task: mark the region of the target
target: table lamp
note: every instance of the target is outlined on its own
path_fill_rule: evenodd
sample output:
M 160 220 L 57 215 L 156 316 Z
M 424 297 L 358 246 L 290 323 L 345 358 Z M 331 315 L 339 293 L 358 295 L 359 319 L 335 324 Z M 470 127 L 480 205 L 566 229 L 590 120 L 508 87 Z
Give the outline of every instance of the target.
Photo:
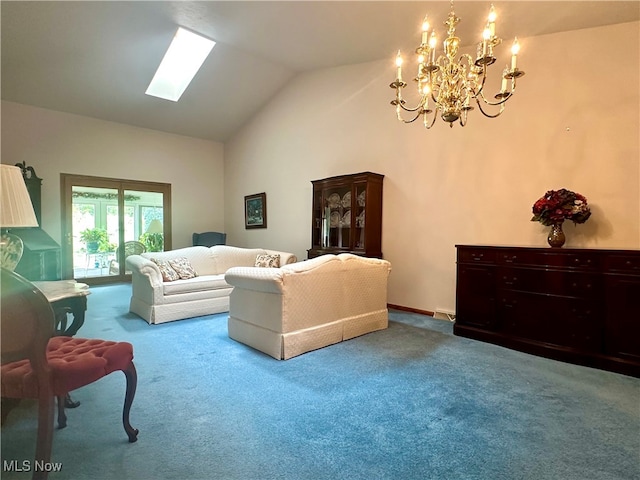
M 4 164 L 0 164 L 1 187 L 0 192 L 1 199 L 0 210 L 0 227 L 2 227 L 2 234 L 0 240 L 0 265 L 12 271 L 16 268 L 22 256 L 24 247 L 21 239 L 16 235 L 9 233 L 8 228 L 16 227 L 37 227 L 38 224 L 31 200 L 20 168 Z

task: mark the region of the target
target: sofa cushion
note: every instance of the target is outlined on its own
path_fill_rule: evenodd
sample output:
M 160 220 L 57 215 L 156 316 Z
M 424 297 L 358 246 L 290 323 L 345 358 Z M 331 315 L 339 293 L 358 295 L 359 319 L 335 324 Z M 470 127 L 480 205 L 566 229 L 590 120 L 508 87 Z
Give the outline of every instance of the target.
M 151 258 L 151 261 L 155 263 L 158 267 L 161 273 L 164 282 L 170 282 L 175 281 L 180 279 L 179 275 L 172 267 L 168 261 L 161 260 L 156 258 Z
M 188 279 L 196 277 L 197 273 L 194 268 L 186 257 L 180 257 L 168 261 L 169 265 L 175 270 L 181 279 Z
M 189 279 L 183 279 L 169 283 L 163 283 L 163 292 L 165 296 L 200 291 L 208 291 L 220 289 L 228 289 L 232 287 L 225 281 L 224 274 L 217 275 L 212 275 L 200 276 Z
M 256 258 L 254 266 L 256 267 L 273 268 L 280 268 L 280 254 L 258 254 Z
M 218 271 L 216 273 L 224 274 L 230 267 L 241 266 L 252 267 L 254 266 L 257 255 L 268 253 L 263 249 L 250 249 L 224 245 L 219 245 L 210 247 L 210 249 L 215 258 Z
M 181 257 L 187 258 L 199 276 L 200 275 L 214 275 L 219 273 L 223 273 L 227 270 L 218 271 L 216 260 L 210 248 L 201 246 L 195 246 L 162 252 L 147 252 L 140 255 L 148 259 L 155 258 L 166 261 L 175 259 Z

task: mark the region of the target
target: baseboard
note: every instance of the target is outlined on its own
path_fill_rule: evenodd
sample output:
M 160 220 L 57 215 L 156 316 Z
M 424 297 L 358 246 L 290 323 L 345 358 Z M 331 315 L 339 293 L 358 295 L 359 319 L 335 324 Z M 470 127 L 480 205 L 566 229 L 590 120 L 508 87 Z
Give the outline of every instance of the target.
M 434 316 L 434 312 L 404 306 L 391 304 L 387 304 L 387 308 L 419 314 L 433 317 Z

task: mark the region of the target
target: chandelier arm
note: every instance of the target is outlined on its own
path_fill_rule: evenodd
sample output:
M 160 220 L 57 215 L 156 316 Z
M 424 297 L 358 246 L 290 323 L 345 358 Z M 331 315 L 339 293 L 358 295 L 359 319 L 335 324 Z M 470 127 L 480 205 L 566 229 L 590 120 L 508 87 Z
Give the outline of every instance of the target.
M 400 113 L 398 113 L 397 117 L 400 122 L 407 124 L 415 122 L 420 116 L 422 113 L 422 111 L 419 111 L 412 119 L 408 120 L 405 119 L 401 117 Z
M 500 103 L 499 102 L 500 108 L 498 112 L 499 113 L 493 114 L 493 115 L 486 112 L 483 108 L 481 103 L 476 99 L 476 102 L 478 106 L 481 113 L 485 116 L 489 118 L 495 118 L 502 114 L 502 113 L 505 109 L 505 107 L 504 102 Z
M 423 102 L 420 102 L 417 106 L 413 108 L 409 107 L 405 107 L 404 104 L 400 104 L 400 106 L 402 109 L 403 110 L 410 113 L 418 111 L 418 114 L 420 114 L 423 109 Z
M 495 106 L 502 105 L 514 95 L 516 89 L 516 85 L 515 80 L 513 80 L 511 92 L 505 92 L 505 94 L 500 100 L 496 102 L 492 102 L 486 99 L 486 98 L 480 90 L 476 96 L 476 100 L 479 104 L 477 97 L 480 96 L 483 101 L 486 105 Z
M 487 76 L 487 69 L 486 65 L 482 64 L 482 80 L 479 87 L 477 92 L 474 93 L 474 98 L 477 98 L 478 95 L 482 96 L 482 94 L 485 84 Z
M 433 116 L 430 123 L 427 122 L 427 117 L 428 111 L 423 111 L 423 120 L 424 126 L 426 129 L 430 129 L 435 123 L 435 121 L 437 117 L 437 109 L 433 110 Z
M 485 105 L 493 106 L 497 106 L 502 105 L 512 96 L 512 92 L 508 93 L 505 97 L 500 100 L 496 102 L 492 102 L 486 99 L 486 98 L 482 92 L 479 95 Z M 478 99 L 478 96 L 476 96 L 476 100 L 480 106 L 480 103 Z

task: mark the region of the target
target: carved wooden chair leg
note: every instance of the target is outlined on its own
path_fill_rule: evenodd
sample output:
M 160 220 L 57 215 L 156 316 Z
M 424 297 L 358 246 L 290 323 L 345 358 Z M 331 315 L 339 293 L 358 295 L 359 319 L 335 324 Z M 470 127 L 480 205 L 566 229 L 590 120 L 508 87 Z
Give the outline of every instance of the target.
M 54 398 L 48 391 L 44 394 L 41 393 L 38 404 L 38 427 L 35 457 L 36 461 L 40 462 L 44 465 L 50 463 L 51 457 L 53 434 L 53 426 L 55 405 L 54 404 Z M 46 480 L 48 476 L 48 471 L 44 468 L 40 469 L 32 468 L 32 480 Z
M 65 428 L 67 425 L 67 418 L 65 410 L 66 402 L 66 394 L 57 396 L 58 424 L 58 428 L 61 429 Z
M 137 386 L 137 374 L 134 363 L 132 361 L 125 371 L 123 369 L 126 379 L 126 392 L 122 418 L 124 427 L 129 439 L 130 443 L 136 442 L 139 430 L 132 427 L 129 420 L 130 411 L 134 398 Z

